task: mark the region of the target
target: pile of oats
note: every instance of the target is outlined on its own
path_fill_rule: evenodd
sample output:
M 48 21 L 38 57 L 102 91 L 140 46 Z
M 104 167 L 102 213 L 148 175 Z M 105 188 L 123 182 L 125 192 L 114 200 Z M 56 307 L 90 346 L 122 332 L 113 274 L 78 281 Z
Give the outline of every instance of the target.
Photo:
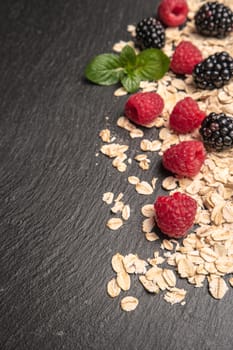
M 129 291 L 131 283 L 130 274 L 138 274 L 138 280 L 149 293 L 156 294 L 160 292 L 164 292 L 164 300 L 172 304 L 177 303 L 185 304 L 186 291 L 175 286 L 178 278 L 185 279 L 195 287 L 202 287 L 207 280 L 210 295 L 216 299 L 222 299 L 233 283 L 233 166 L 232 161 L 233 150 L 218 153 L 214 152 L 208 153 L 205 162 L 198 175 L 191 179 L 183 177 L 170 176 L 162 180 L 162 188 L 170 193 L 178 191 L 188 194 L 198 202 L 198 209 L 195 222 L 198 227 L 185 237 L 181 243 L 176 240 L 163 240 L 160 245 L 160 252 L 155 250 L 153 258 L 142 260 L 135 253 L 124 256 L 118 253 L 112 257 L 112 268 L 116 274 L 107 285 L 107 293 L 113 298 L 118 297 L 120 293 Z M 229 115 L 233 115 L 233 81 L 222 88 L 209 91 L 197 89 L 194 84 L 191 76 L 187 75 L 185 79 L 178 79 L 170 70 L 159 82 L 151 82 L 143 81 L 140 85 L 141 91 L 155 91 L 161 95 L 166 103 L 161 116 L 150 126 L 159 130 L 159 139 L 151 140 L 144 138 L 144 132 L 123 116 L 118 117 L 117 125 L 127 131 L 130 138 L 141 138 L 140 148 L 134 158 L 142 171 L 143 181 L 133 175 L 128 177 L 128 182 L 135 187 L 136 192 L 140 195 L 153 195 L 157 182 L 156 177 L 149 181 L 145 177 L 146 172 L 150 167 L 151 161 L 146 152 L 150 152 L 151 157 L 155 151 L 160 156 L 172 145 L 185 140 L 194 140 L 201 139 L 197 130 L 187 135 L 178 135 L 168 128 L 168 121 L 170 113 L 177 102 L 187 96 L 191 96 L 207 114 L 214 112 L 218 113 L 223 112 Z M 233 34 L 224 39 L 204 38 L 196 33 L 193 19 L 195 13 L 203 2 L 189 0 L 189 20 L 184 29 L 170 28 L 166 29 L 166 44 L 164 51 L 170 58 L 175 47 L 181 40 L 189 40 L 201 50 L 204 58 L 216 52 L 226 51 L 233 57 Z M 114 143 L 109 129 L 104 129 L 99 134 L 103 142 L 101 152 L 110 158 L 114 158 L 112 164 L 119 172 L 125 172 L 130 162 L 127 163 L 127 151 L 130 146 Z M 118 230 L 130 216 L 130 206 L 123 203 L 122 198 L 118 196 L 111 210 L 112 213 L 120 213 L 121 217 L 111 217 L 106 224 L 109 229 Z M 141 209 L 141 213 L 145 218 L 142 224 L 142 230 L 147 240 L 152 242 L 160 239 L 154 229 L 154 214 L 153 203 L 144 205 Z M 134 310 L 138 304 L 138 298 L 127 296 L 122 299 L 120 303 L 121 308 L 126 311 Z M 119 53 L 126 44 L 134 46 L 133 40 L 126 42 L 121 41 L 113 46 L 113 50 Z M 113 193 L 106 192 L 103 196 L 103 200 L 108 204 L 112 204 L 114 197 Z M 128 93 L 121 87 L 114 92 L 115 96 L 122 96 Z M 128 29 L 133 38 L 135 34 L 135 26 L 129 24 Z M 219 1 L 233 9 L 232 0 Z

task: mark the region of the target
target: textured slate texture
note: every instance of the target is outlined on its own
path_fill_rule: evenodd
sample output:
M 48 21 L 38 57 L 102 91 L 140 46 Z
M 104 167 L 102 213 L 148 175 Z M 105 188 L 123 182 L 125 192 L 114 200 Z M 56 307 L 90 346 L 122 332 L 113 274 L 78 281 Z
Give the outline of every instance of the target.
M 126 131 L 116 128 L 116 120 L 122 113 L 126 97 L 117 98 L 113 96 L 114 87 L 100 87 L 87 83 L 83 77 L 84 66 L 94 55 L 110 51 L 114 42 L 130 39 L 125 27 L 155 13 L 156 1 L 128 0 L 115 1 L 93 0 L 10 0 L 0 2 L 0 239 L 0 348 L 4 350 L 66 350 L 157 349 L 161 350 L 232 349 L 232 316 L 233 304 L 231 291 L 222 301 L 216 301 L 209 296 L 206 287 L 197 290 L 180 280 L 179 285 L 188 289 L 186 306 L 172 306 L 163 300 L 162 295 L 154 296 L 147 294 L 134 277 L 132 288 L 129 293 L 139 298 L 140 304 L 133 313 L 123 313 L 119 307 L 120 297 L 112 301 L 106 294 L 106 283 L 114 276 L 110 263 L 112 255 L 119 251 L 123 254 L 134 252 L 144 259 L 152 255 L 156 245 L 145 240 L 140 230 L 142 218 L 139 209 L 144 203 L 152 203 L 154 195 L 149 198 L 135 195 L 135 191 L 127 182 L 127 176 L 141 174 L 136 164 L 132 165 L 126 174 L 121 174 L 112 168 L 110 161 L 102 155 L 96 156 L 101 144 L 98 134 L 102 128 L 109 127 L 118 140 L 129 143 L 130 149 L 128 156 L 133 156 L 140 140 L 128 140 Z M 105 223 L 110 215 L 109 208 L 102 201 L 102 194 L 107 191 L 124 192 L 124 201 L 132 205 L 131 219 L 118 232 L 112 232 L 105 228 Z M 155 159 L 147 177 L 159 176 L 160 182 L 163 176 L 159 160 Z M 147 138 L 155 131 L 147 131 Z

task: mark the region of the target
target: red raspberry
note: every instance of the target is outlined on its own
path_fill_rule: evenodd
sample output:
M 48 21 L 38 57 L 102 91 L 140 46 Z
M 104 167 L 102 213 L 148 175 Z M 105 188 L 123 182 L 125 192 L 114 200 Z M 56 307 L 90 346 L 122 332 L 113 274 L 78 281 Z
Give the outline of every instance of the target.
M 200 126 L 202 122 L 206 115 L 205 112 L 204 112 L 200 110 L 197 102 L 190 97 L 185 97 L 185 98 L 177 103 L 173 109 L 169 119 L 169 124 L 170 128 L 179 133 L 183 134 L 191 132 L 196 128 Z
M 163 166 L 168 170 L 180 176 L 192 177 L 198 174 L 203 163 L 205 159 L 206 154 L 204 146 L 201 141 L 194 141 L 183 141 L 176 145 L 172 146 L 164 152 L 162 160 Z
M 176 27 L 181 25 L 186 21 L 188 12 L 188 6 L 186 0 L 162 0 L 159 5 L 158 10 L 158 16 L 161 21 L 164 24 L 169 27 Z
M 181 41 L 176 48 L 173 54 L 170 65 L 171 70 L 175 73 L 180 74 L 192 74 L 192 72 L 196 64 L 200 63 L 203 59 L 201 51 L 194 45 L 191 42 L 187 41 Z
M 187 195 L 176 191 L 173 195 L 167 196 L 159 196 L 154 204 L 155 215 L 156 223 L 163 233 L 171 237 L 179 238 L 185 236 L 187 232 L 193 225 L 197 209 L 197 203 L 194 199 Z
M 141 125 L 146 126 L 152 123 L 156 117 L 160 115 L 164 107 L 164 102 L 161 96 L 154 92 L 140 92 L 130 96 L 126 103 L 125 108 L 125 116 L 137 124 Z

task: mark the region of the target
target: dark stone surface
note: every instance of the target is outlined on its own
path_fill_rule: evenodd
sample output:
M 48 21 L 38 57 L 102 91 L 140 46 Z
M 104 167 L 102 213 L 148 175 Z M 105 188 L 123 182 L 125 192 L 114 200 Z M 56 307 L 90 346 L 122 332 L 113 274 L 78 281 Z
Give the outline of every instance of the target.
M 65 350 L 157 349 L 161 350 L 232 349 L 232 320 L 233 300 L 230 291 L 222 301 L 216 301 L 208 295 L 207 288 L 196 289 L 179 280 L 179 285 L 188 289 L 187 302 L 184 306 L 166 304 L 162 295 L 154 296 L 147 294 L 134 277 L 130 294 L 139 297 L 139 307 L 133 313 L 123 313 L 119 307 L 120 297 L 112 301 L 106 294 L 106 284 L 114 275 L 110 263 L 112 255 L 119 251 L 123 254 L 134 252 L 144 259 L 152 255 L 157 243 L 146 242 L 140 230 L 141 221 L 140 206 L 153 201 L 155 196 L 147 198 L 137 195 L 127 181 L 127 175 L 142 175 L 134 163 L 124 175 L 112 168 L 110 161 L 102 155 L 96 156 L 101 144 L 98 134 L 101 129 L 109 127 L 117 139 L 130 143 L 129 157 L 133 156 L 139 140 L 129 140 L 125 131 L 116 127 L 116 120 L 122 113 L 126 97 L 117 98 L 113 96 L 114 87 L 99 87 L 86 82 L 83 76 L 84 67 L 95 54 L 110 52 L 114 42 L 131 39 L 126 30 L 127 24 L 134 23 L 155 12 L 156 1 L 128 0 L 115 1 L 101 0 L 95 2 L 91 0 L 10 0 L 0 2 L 0 248 L 0 348 L 4 350 Z M 131 204 L 132 212 L 130 220 L 117 233 L 105 229 L 105 222 L 110 217 L 109 207 L 102 202 L 102 193 L 111 190 L 124 193 L 124 201 Z M 162 176 L 158 158 L 145 177 L 159 176 L 161 182 Z M 146 137 L 150 136 L 151 131 L 146 131 Z

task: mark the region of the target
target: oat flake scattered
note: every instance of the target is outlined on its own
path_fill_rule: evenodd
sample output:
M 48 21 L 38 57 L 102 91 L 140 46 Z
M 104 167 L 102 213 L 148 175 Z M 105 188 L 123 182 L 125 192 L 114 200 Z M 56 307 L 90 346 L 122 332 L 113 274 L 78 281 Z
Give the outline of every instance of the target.
M 107 192 L 105 193 L 104 193 L 102 198 L 104 202 L 108 203 L 106 204 L 111 204 L 113 201 L 114 195 L 115 194 L 111 192 Z
M 144 216 L 149 218 L 150 217 L 154 216 L 154 205 L 152 204 L 146 204 L 148 205 L 144 205 L 141 209 L 141 211 Z
M 135 310 L 139 303 L 139 302 L 137 298 L 131 296 L 127 296 L 122 299 L 120 304 L 123 311 L 127 311 L 127 312 Z
M 224 296 L 228 289 L 226 283 L 223 278 L 219 277 L 215 277 L 217 278 L 213 278 L 209 283 L 209 290 L 212 296 L 216 299 L 222 299 Z
M 111 263 L 113 270 L 117 273 L 123 270 L 124 268 L 123 263 L 123 259 L 124 257 L 119 253 L 115 254 L 112 258 Z
M 145 233 L 145 237 L 148 241 L 152 242 L 155 241 L 159 239 L 159 236 L 154 232 L 147 232 Z
M 128 205 L 124 205 L 122 212 L 122 219 L 126 221 L 127 220 L 129 219 L 130 215 L 130 206 Z
M 183 289 L 175 288 L 176 287 L 172 288 L 171 287 L 170 291 L 166 292 L 164 299 L 168 302 L 172 304 L 179 303 L 181 303 L 184 299 L 185 297 L 187 292 Z
M 124 291 L 126 291 L 130 289 L 131 283 L 130 277 L 128 273 L 124 270 L 126 269 L 122 269 L 121 271 L 117 273 L 117 275 L 116 280 L 119 287 Z
M 140 179 L 138 177 L 134 176 L 129 176 L 128 178 L 128 182 L 131 184 L 135 185 L 139 183 L 140 181 Z
M 140 194 L 145 195 L 149 195 L 153 193 L 153 188 L 148 182 L 144 181 L 137 183 L 135 187 L 136 191 Z
M 123 224 L 123 222 L 121 218 L 112 218 L 108 220 L 106 225 L 109 229 L 114 230 L 118 230 Z
M 114 278 L 110 280 L 107 285 L 107 292 L 109 296 L 113 298 L 117 297 L 120 293 L 121 290 L 117 283 L 116 278 Z

